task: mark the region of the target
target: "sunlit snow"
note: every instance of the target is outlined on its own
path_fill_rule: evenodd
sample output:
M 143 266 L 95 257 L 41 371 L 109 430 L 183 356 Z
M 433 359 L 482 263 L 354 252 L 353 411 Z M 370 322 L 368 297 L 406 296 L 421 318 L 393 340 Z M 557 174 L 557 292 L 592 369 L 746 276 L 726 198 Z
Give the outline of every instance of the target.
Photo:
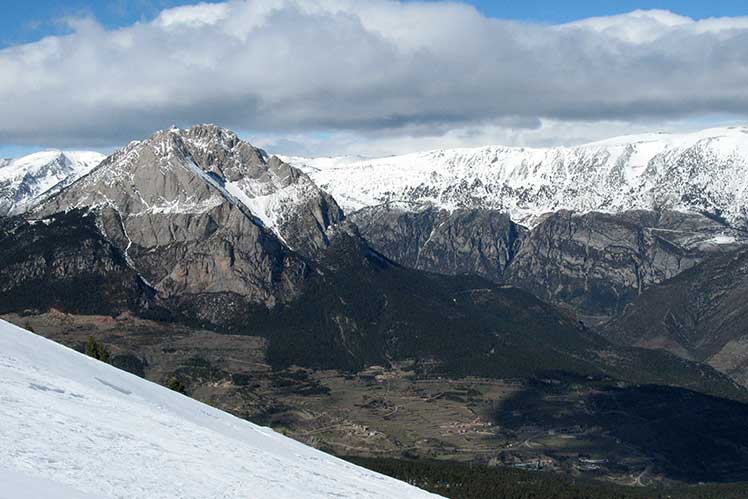
M 270 430 L 253 424 L 90 358 L 0 320 L 0 498 L 54 497 L 61 499 L 122 498 L 297 498 L 301 497 L 396 498 L 436 497 L 414 487 L 353 465 L 303 445 Z

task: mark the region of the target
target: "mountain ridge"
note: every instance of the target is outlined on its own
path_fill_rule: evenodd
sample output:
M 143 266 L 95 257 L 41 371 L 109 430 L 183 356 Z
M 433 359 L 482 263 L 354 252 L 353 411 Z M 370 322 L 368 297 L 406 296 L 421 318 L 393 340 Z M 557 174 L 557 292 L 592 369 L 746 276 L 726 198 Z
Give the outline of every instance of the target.
M 404 207 L 428 204 L 451 211 L 458 208 L 481 208 L 507 211 L 514 221 L 529 226 L 535 226 L 544 213 L 565 209 L 583 212 L 602 211 L 614 213 L 634 209 L 668 209 L 704 212 L 727 220 L 733 225 L 745 227 L 748 198 L 748 126 L 709 129 L 687 134 L 647 134 L 618 137 L 576 146 L 540 148 L 489 146 L 474 148 L 442 149 L 381 158 L 365 159 L 283 157 L 287 161 L 307 172 L 320 187 L 331 193 L 348 212 L 395 201 Z
M 0 160 L 0 215 L 8 215 L 19 214 L 29 210 L 38 204 L 44 199 L 88 173 L 106 157 L 102 154 L 89 151 L 73 151 L 47 150 L 12 159 Z

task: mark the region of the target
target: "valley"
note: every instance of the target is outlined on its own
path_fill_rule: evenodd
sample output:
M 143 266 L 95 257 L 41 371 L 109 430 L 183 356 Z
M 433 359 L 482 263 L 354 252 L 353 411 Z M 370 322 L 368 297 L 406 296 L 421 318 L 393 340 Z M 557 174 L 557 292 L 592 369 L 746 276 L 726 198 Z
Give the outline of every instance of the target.
M 550 472 L 632 486 L 658 486 L 699 481 L 748 480 L 741 467 L 748 444 L 736 437 L 748 420 L 748 408 L 741 403 L 723 401 L 689 391 L 624 383 L 607 378 L 580 377 L 561 373 L 542 378 L 517 378 L 446 377 L 438 374 L 438 366 L 409 361 L 396 362 L 389 366 L 370 366 L 359 371 L 313 370 L 296 366 L 273 370 L 266 360 L 267 340 L 255 336 L 223 334 L 123 315 L 118 317 L 73 315 L 55 311 L 39 315 L 5 314 L 1 318 L 81 351 L 91 334 L 111 351 L 111 364 L 165 385 L 173 377 L 185 385 L 188 395 L 248 420 L 271 427 L 299 441 L 341 456 L 472 463 L 486 466 Z M 696 459 L 683 450 L 694 445 L 703 450 Z

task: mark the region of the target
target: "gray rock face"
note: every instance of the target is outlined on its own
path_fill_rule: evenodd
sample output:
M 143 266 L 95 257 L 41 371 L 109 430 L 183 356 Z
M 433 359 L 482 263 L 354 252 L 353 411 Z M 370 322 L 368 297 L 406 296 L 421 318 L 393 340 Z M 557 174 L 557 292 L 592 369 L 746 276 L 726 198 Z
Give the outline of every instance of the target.
M 632 303 L 622 315 L 605 326 L 603 331 L 606 336 L 620 343 L 648 348 L 663 349 L 686 358 L 706 362 L 748 387 L 748 249 L 741 249 L 734 252 L 712 257 L 676 277 L 646 291 Z
M 293 249 L 307 256 L 315 256 L 329 244 L 326 233 L 326 229 L 344 219 L 342 211 L 332 197 L 319 189 L 307 175 L 274 156 L 268 158 L 266 153 L 240 140 L 231 132 L 207 125 L 194 127 L 181 133 L 186 149 L 194 161 L 200 168 L 216 178 L 229 193 L 234 196 Z
M 509 267 L 506 280 L 549 301 L 569 305 L 583 314 L 595 316 L 611 316 L 619 313 L 646 288 L 677 275 L 712 255 L 726 252 L 746 243 L 745 234 L 704 216 L 692 213 L 673 212 L 631 211 L 616 215 L 598 213 L 578 214 L 566 211 L 561 211 L 548 216 L 531 231 Z
M 70 212 L 48 219 L 43 223 L 28 224 L 18 217 L 10 218 L 0 218 L 0 311 L 21 310 L 47 310 L 51 308 L 74 309 L 84 314 L 93 313 L 115 315 L 128 310 L 145 310 L 149 307 L 150 289 L 127 263 L 121 251 L 104 237 L 96 225 L 95 217 L 77 212 Z
M 413 268 L 452 275 L 463 274 L 476 274 L 495 281 L 501 281 L 508 266 L 514 257 L 527 233 L 526 229 L 512 222 L 506 214 L 493 210 L 461 209 L 451 212 L 436 208 L 427 208 L 415 211 L 401 209 L 394 205 L 382 205 L 360 210 L 350 215 L 350 219 L 358 226 L 363 236 L 379 251 L 389 258 L 403 265 Z
M 121 249 L 127 260 L 158 293 L 160 298 L 177 306 L 195 303 L 196 297 L 207 303 L 214 299 L 223 306 L 238 296 L 241 302 L 269 307 L 294 298 L 308 269 L 307 258 L 327 244 L 327 229 L 342 219 L 342 213 L 333 200 L 319 189 L 302 173 L 242 141 L 235 134 L 210 125 L 183 130 L 175 129 L 159 132 L 144 142 L 134 142 L 111 156 L 92 172 L 40 206 L 30 216 L 41 217 L 76 208 L 95 210 L 101 231 Z M 207 305 L 195 315 L 209 317 L 220 307 Z
M 591 319 L 601 321 L 619 313 L 645 289 L 679 274 L 711 255 L 720 254 L 748 244 L 747 235 L 703 215 L 670 211 L 631 211 L 618 214 L 558 212 L 546 216 L 530 231 L 512 222 L 507 215 L 493 210 L 457 210 L 452 213 L 432 207 L 415 211 L 399 208 L 393 204 L 361 209 L 350 216 L 373 247 L 404 266 L 446 274 L 477 274 L 497 282 L 511 283 L 551 302 L 568 306 Z

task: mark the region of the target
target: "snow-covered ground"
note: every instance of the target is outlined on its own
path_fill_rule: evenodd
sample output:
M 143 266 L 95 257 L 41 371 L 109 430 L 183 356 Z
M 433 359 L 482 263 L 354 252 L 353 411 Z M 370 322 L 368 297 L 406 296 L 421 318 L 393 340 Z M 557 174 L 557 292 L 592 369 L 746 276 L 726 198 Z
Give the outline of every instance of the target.
M 739 225 L 745 225 L 748 211 L 748 126 L 710 129 L 688 134 L 655 133 L 620 137 L 573 147 L 532 148 L 495 146 L 439 150 L 373 159 L 285 157 L 286 161 L 304 171 L 322 188 L 329 192 L 347 212 L 388 202 L 418 208 L 425 203 L 451 210 L 458 208 L 490 208 L 509 212 L 513 220 L 532 226 L 542 214 L 561 209 L 616 212 L 631 209 L 653 209 L 662 208 L 711 212 Z
M 266 428 L 260 427 L 100 362 L 0 320 L 0 499 L 47 498 L 74 499 L 109 498 L 311 498 L 315 497 L 386 498 L 436 497 L 409 485 L 353 465 L 303 445 Z

